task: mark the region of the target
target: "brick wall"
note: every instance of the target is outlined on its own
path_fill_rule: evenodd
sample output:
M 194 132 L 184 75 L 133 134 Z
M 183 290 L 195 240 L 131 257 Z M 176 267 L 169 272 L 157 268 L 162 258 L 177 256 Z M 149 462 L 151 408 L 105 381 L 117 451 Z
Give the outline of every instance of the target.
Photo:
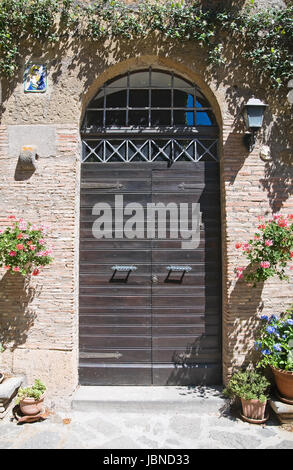
M 258 216 L 265 216 L 269 217 L 278 209 L 284 214 L 292 213 L 293 209 L 292 187 L 289 195 L 285 183 L 288 179 L 292 179 L 292 165 L 288 164 L 283 167 L 283 174 L 278 177 L 278 185 L 274 187 L 274 192 L 270 193 L 267 189 L 267 185 L 272 183 L 273 178 L 268 177 L 268 166 L 273 166 L 273 161 L 268 164 L 260 159 L 260 142 L 252 153 L 248 154 L 242 142 L 243 134 L 233 132 L 233 122 L 226 122 L 223 128 L 223 155 L 221 164 L 222 170 L 222 197 L 224 198 L 222 206 L 224 274 L 223 297 L 223 359 L 224 381 L 238 365 L 246 364 L 255 359 L 253 344 L 260 324 L 259 319 L 262 313 L 270 314 L 278 314 L 285 310 L 293 302 L 292 293 L 292 275 L 289 283 L 273 278 L 264 284 L 260 283 L 256 288 L 250 287 L 241 279 L 237 280 L 234 271 L 236 266 L 248 266 L 246 258 L 239 254 L 235 247 L 236 242 L 242 242 L 253 236 L 258 224 Z M 281 201 L 277 208 L 274 204 L 276 200 Z
M 32 277 L 29 282 L 20 275 L 2 274 L 0 281 L 0 331 L 8 348 L 2 356 L 2 367 L 16 373 L 25 373 L 29 382 L 39 376 L 49 387 L 49 392 L 69 395 L 76 385 L 77 379 L 77 314 L 76 270 L 78 251 L 76 247 L 76 228 L 78 217 L 76 202 L 78 198 L 79 140 L 78 130 L 70 125 L 56 126 L 56 156 L 38 159 L 37 171 L 27 179 L 25 172 L 16 176 L 17 158 L 8 157 L 8 140 L 6 127 L 1 127 L 1 211 L 0 226 L 4 227 L 9 224 L 8 216 L 12 214 L 37 224 L 42 223 L 49 226 L 49 243 L 54 246 L 54 264 L 44 268 L 38 277 Z

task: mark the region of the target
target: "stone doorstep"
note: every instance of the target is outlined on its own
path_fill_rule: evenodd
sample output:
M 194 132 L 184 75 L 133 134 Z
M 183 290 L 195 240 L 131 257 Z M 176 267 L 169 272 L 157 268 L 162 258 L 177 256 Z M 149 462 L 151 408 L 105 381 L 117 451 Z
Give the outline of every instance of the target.
M 293 424 L 293 405 L 287 404 L 277 399 L 274 398 L 269 401 L 271 407 L 275 413 L 281 424 Z
M 222 409 L 227 407 L 227 400 L 222 397 L 219 387 L 200 387 L 166 386 L 79 386 L 74 394 L 71 405 L 74 410 L 85 411 L 102 411 L 147 412 L 156 410 L 156 412 L 168 412 L 172 409 L 176 409 L 178 412 L 199 413 L 217 413 Z
M 15 396 L 19 387 L 25 380 L 24 376 L 16 376 L 14 377 L 5 378 L 0 385 L 0 419 L 5 417 L 10 407 L 9 405 L 12 404 L 12 400 Z

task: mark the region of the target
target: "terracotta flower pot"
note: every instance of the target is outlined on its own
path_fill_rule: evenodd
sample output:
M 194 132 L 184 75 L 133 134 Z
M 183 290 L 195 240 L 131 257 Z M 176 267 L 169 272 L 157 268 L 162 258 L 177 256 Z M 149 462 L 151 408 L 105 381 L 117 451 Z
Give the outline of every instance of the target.
M 256 399 L 248 400 L 241 398 L 242 407 L 243 415 L 249 418 L 256 420 L 263 420 L 265 416 L 265 412 L 267 401 L 263 403 Z
M 285 398 L 291 400 L 293 400 L 293 373 L 292 371 L 288 371 L 275 368 L 271 366 L 272 371 L 274 375 L 275 382 L 280 395 Z
M 28 397 L 21 400 L 19 404 L 21 412 L 25 415 L 29 416 L 33 416 L 38 414 L 42 412 L 43 404 L 45 396 L 45 394 L 43 394 L 39 400 L 35 400 L 34 398 L 28 398 Z

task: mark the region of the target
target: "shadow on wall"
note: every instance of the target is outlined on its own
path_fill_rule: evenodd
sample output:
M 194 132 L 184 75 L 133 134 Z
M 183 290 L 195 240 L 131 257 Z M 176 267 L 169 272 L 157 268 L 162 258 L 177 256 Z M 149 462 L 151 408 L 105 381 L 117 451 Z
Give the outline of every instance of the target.
M 245 164 L 246 159 L 249 155 L 247 148 L 242 144 L 242 151 L 235 153 L 235 150 L 233 157 L 231 154 L 231 149 L 235 148 L 239 148 L 239 144 L 241 145 L 243 142 L 243 138 L 244 132 L 239 134 L 234 133 L 230 133 L 227 138 L 224 144 L 223 148 L 223 152 L 225 155 L 229 155 L 227 161 L 224 161 L 224 165 L 226 165 L 225 174 L 226 181 L 231 185 L 233 185 L 236 178 L 239 172 Z
M 259 317 L 264 308 L 264 304 L 262 300 L 262 293 L 264 285 L 263 281 L 258 283 L 254 288 L 242 279 L 238 279 L 230 295 L 227 310 L 233 313 L 233 318 L 229 319 L 229 323 L 226 326 L 226 350 L 234 352 L 230 366 L 234 369 L 242 365 L 247 365 L 251 363 L 255 364 L 257 360 L 257 354 L 253 346 L 259 332 L 261 324 Z M 250 265 L 243 272 L 244 275 L 250 271 Z M 242 357 L 242 364 L 238 363 L 239 357 Z
M 6 347 L 13 351 L 16 348 L 26 342 L 29 330 L 33 326 L 36 315 L 34 311 L 29 306 L 37 293 L 35 288 L 29 286 L 29 279 L 17 273 L 13 274 L 7 272 L 0 281 L 0 342 Z
M 234 8 L 238 10 L 242 8 L 245 4 L 247 0 L 199 0 L 202 5 L 204 9 L 210 9 L 210 8 L 223 10 L 224 8 L 227 9 L 232 9 Z
M 14 179 L 17 181 L 25 181 L 29 179 L 34 173 L 36 171 L 35 168 L 33 168 L 29 170 L 24 170 L 21 164 L 18 159 L 18 161 L 15 170 Z
M 270 126 L 267 122 L 268 131 L 266 140 L 270 148 L 271 156 L 271 160 L 265 163 L 265 178 L 259 180 L 267 192 L 270 206 L 274 214 L 280 211 L 285 201 L 293 195 L 293 135 L 292 106 L 290 110 L 285 110 Z

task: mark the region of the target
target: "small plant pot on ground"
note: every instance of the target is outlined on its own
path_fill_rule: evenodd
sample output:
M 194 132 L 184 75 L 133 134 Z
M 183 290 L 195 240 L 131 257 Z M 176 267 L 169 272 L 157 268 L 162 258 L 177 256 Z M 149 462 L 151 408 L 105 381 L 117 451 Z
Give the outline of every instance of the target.
M 45 395 L 46 387 L 39 379 L 36 379 L 34 383 L 31 387 L 21 388 L 20 387 L 18 391 L 16 403 L 19 404 L 20 410 L 24 415 L 29 416 L 34 416 L 39 414 L 42 412 L 44 399 Z
M 267 401 L 263 402 L 260 401 L 256 399 L 246 400 L 242 398 L 241 397 L 242 411 L 242 415 L 241 413 L 242 418 L 249 422 L 254 423 L 261 423 L 265 422 L 268 418 L 268 416 L 265 416 L 265 413 Z
M 279 396 L 280 400 L 286 402 L 284 403 L 288 403 L 288 401 L 293 402 L 293 373 L 292 371 L 288 371 L 275 368 L 271 366 Z
M 27 416 L 33 416 L 41 413 L 43 409 L 43 406 L 45 395 L 44 393 L 40 398 L 41 399 L 35 400 L 37 399 L 27 397 L 19 401 L 19 403 L 20 409 L 23 414 Z
M 248 367 L 246 370 L 241 370 L 233 374 L 226 387 L 223 391 L 224 396 L 228 397 L 233 401 L 241 399 L 242 411 L 241 417 L 246 421 L 256 424 L 260 424 L 268 419 L 268 415 L 265 416 L 266 405 L 269 394 L 270 383 L 266 377 L 259 371 Z

